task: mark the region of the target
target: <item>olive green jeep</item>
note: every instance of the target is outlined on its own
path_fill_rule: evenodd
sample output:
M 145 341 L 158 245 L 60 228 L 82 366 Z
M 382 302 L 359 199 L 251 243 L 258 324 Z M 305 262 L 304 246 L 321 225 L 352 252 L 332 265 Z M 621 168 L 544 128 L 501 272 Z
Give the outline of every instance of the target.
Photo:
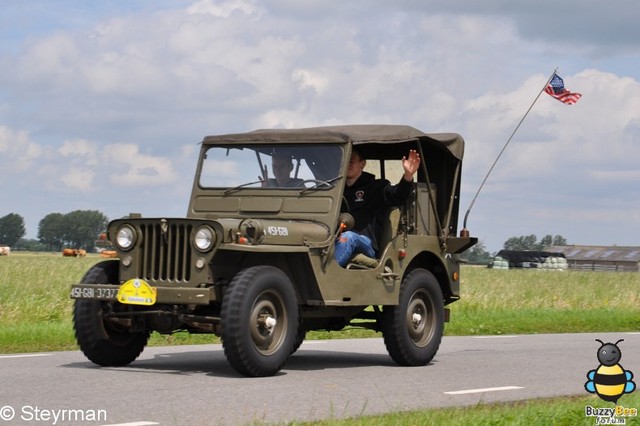
M 260 130 L 247 133 L 205 137 L 202 143 L 186 218 L 143 218 L 138 213 L 110 222 L 107 234 L 119 257 L 95 264 L 70 291 L 75 301 L 73 320 L 78 345 L 88 359 L 101 366 L 128 365 L 140 355 L 153 331 L 166 335 L 184 330 L 190 333 L 212 333 L 221 337 L 226 357 L 233 368 L 246 376 L 268 376 L 277 373 L 311 330 L 340 330 L 348 326 L 381 330 L 388 353 L 400 366 L 428 365 L 438 350 L 449 311 L 444 307 L 460 298 L 460 254 L 478 241 L 465 230 L 457 237 L 457 222 L 464 141 L 458 134 L 426 134 L 407 126 L 359 125 L 313 128 Z M 423 158 L 411 196 L 404 206 L 381 212 L 378 259 L 357 255 L 345 269 L 333 259 L 334 242 L 352 222 L 343 193 L 351 151 L 356 146 L 367 161 L 367 171 L 396 183 L 402 173 L 401 158 L 414 148 Z M 292 176 L 286 186 L 265 177 L 275 155 L 290 159 Z

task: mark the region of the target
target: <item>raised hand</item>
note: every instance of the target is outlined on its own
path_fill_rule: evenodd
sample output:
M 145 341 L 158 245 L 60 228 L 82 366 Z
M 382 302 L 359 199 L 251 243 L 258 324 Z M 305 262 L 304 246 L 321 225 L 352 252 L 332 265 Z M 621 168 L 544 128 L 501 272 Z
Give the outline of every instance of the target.
M 404 170 L 404 179 L 408 181 L 412 180 L 414 175 L 418 169 L 420 164 L 420 157 L 416 150 L 410 150 L 407 158 L 403 156 L 402 161 L 403 166 Z

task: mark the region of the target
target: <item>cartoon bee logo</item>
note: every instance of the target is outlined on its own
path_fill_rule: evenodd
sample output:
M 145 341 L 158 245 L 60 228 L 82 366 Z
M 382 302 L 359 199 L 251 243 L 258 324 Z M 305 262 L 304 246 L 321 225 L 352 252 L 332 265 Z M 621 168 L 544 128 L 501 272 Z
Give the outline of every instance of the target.
M 617 345 L 625 339 L 620 339 L 615 344 L 611 343 L 605 343 L 598 339 L 595 340 L 602 345 L 597 352 L 597 356 L 600 366 L 594 370 L 590 370 L 587 374 L 588 381 L 583 385 L 588 393 L 595 393 L 602 399 L 617 404 L 617 400 L 624 394 L 634 392 L 636 385 L 632 380 L 633 376 L 632 372 L 624 369 L 619 363 L 622 355 L 620 349 Z

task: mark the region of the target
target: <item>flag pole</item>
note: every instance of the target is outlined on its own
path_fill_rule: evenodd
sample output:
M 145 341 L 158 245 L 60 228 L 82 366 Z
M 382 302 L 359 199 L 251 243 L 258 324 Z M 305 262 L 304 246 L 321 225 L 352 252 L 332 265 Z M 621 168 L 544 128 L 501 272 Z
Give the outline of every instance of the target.
M 467 227 L 467 220 L 470 212 L 479 194 L 493 169 L 511 141 L 513 137 L 518 130 L 532 108 L 553 78 L 557 71 L 556 67 L 553 72 L 535 98 L 517 125 L 496 158 L 483 180 L 471 202 L 464 216 L 463 227 L 462 233 L 468 234 Z

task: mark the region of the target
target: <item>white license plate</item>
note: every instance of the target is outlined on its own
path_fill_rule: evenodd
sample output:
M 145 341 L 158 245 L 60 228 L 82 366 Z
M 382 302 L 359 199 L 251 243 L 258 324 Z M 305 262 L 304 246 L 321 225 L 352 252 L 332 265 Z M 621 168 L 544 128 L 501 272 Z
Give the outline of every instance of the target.
M 114 288 L 109 288 L 89 286 L 85 286 L 81 287 L 77 286 L 71 289 L 70 297 L 74 299 L 97 299 L 101 300 L 110 299 L 115 299 L 118 291 L 118 288 L 114 286 Z

